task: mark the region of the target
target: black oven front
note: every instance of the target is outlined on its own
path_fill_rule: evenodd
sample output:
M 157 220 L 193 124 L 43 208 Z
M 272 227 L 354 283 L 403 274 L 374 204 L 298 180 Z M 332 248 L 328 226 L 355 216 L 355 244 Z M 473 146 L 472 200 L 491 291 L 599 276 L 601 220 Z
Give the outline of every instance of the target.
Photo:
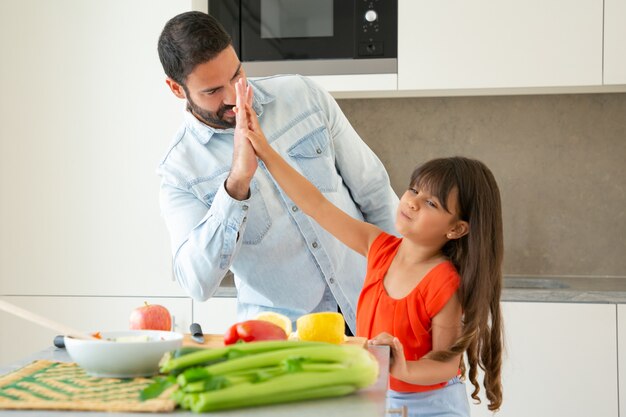
M 271 75 L 278 72 L 295 72 L 305 75 L 338 74 L 395 73 L 397 69 L 397 0 L 209 0 L 209 13 L 218 19 L 232 36 L 234 46 L 241 60 L 246 63 L 246 70 L 249 76 Z

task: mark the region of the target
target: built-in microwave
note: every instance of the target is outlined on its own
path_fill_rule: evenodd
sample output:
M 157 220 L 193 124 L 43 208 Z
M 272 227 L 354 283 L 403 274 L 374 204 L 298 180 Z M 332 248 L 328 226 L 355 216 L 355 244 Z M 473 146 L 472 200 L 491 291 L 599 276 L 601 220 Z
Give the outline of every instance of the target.
M 397 23 L 398 13 L 397 0 L 208 0 L 208 12 L 219 20 L 232 37 L 234 47 L 245 66 L 248 76 L 264 76 L 279 73 L 298 73 L 303 75 L 380 74 L 397 73 Z

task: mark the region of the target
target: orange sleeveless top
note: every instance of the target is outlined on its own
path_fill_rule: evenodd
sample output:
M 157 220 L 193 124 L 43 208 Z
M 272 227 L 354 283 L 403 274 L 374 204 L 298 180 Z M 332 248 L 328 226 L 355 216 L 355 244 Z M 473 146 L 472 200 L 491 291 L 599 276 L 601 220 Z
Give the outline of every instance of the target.
M 448 261 L 442 262 L 431 269 L 408 295 L 401 299 L 390 298 L 384 287 L 383 280 L 398 249 L 402 239 L 383 232 L 373 242 L 368 254 L 367 275 L 357 304 L 357 336 L 370 339 L 383 332 L 396 336 L 402 342 L 406 361 L 416 361 L 432 350 L 432 342 L 431 327 L 432 319 L 445 305 L 457 290 L 460 284 L 460 278 L 453 264 Z M 433 390 L 445 386 L 447 382 L 426 386 L 410 384 L 396 379 L 390 375 L 389 386 L 392 390 L 402 392 L 421 392 Z

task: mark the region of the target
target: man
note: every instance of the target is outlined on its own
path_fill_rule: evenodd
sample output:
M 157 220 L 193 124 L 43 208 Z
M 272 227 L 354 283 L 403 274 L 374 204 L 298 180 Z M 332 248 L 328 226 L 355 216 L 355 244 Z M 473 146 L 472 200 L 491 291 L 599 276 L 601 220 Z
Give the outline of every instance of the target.
M 171 238 L 176 280 L 196 301 L 210 298 L 229 269 L 233 272 L 238 293 L 238 320 L 252 318 L 260 311 L 276 311 L 296 320 L 300 315 L 317 311 L 341 311 L 349 327 L 354 331 L 356 304 L 365 273 L 365 259 L 342 244 L 304 215 L 276 185 L 263 165 L 259 165 L 250 142 L 235 129 L 235 115 L 232 109 L 236 102 L 235 83 L 246 74 L 231 44 L 230 37 L 213 17 L 200 12 L 186 12 L 175 17 L 166 24 L 159 39 L 158 53 L 167 77 L 166 82 L 176 97 L 186 100 L 187 106 L 184 123 L 159 166 L 158 172 L 161 177 L 160 204 Z M 302 76 L 276 76 L 250 81 L 254 96 L 252 105 L 272 146 L 309 179 L 335 204 L 354 217 L 367 220 L 392 233 L 398 199 L 391 188 L 383 165 L 352 128 L 331 96 Z

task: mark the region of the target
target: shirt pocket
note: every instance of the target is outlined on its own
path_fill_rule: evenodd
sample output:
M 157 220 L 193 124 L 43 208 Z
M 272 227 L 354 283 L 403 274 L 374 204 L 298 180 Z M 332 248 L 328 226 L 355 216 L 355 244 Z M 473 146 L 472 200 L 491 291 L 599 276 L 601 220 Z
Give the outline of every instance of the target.
M 260 243 L 271 227 L 271 218 L 260 190 L 259 184 L 256 178 L 253 178 L 250 185 L 251 195 L 246 205 L 248 206 L 242 239 L 242 243 L 248 245 L 255 245 Z M 209 207 L 212 205 L 217 192 L 223 185 L 230 172 L 226 170 L 203 181 L 198 185 L 197 189 L 203 202 Z
M 228 169 L 223 169 L 207 177 L 199 178 L 192 182 L 197 184 L 193 186 L 195 195 L 199 198 L 210 208 L 219 189 L 225 182 L 229 174 Z
M 258 182 L 254 177 L 250 185 L 251 193 L 248 206 L 249 206 L 245 229 L 242 239 L 242 243 L 246 245 L 256 245 L 260 243 L 271 228 L 272 222 Z
M 323 126 L 316 129 L 300 139 L 287 150 L 287 154 L 295 161 L 300 168 L 304 176 L 322 192 L 333 192 L 337 190 L 339 182 L 339 177 L 336 171 L 334 160 L 334 155 L 326 127 Z

